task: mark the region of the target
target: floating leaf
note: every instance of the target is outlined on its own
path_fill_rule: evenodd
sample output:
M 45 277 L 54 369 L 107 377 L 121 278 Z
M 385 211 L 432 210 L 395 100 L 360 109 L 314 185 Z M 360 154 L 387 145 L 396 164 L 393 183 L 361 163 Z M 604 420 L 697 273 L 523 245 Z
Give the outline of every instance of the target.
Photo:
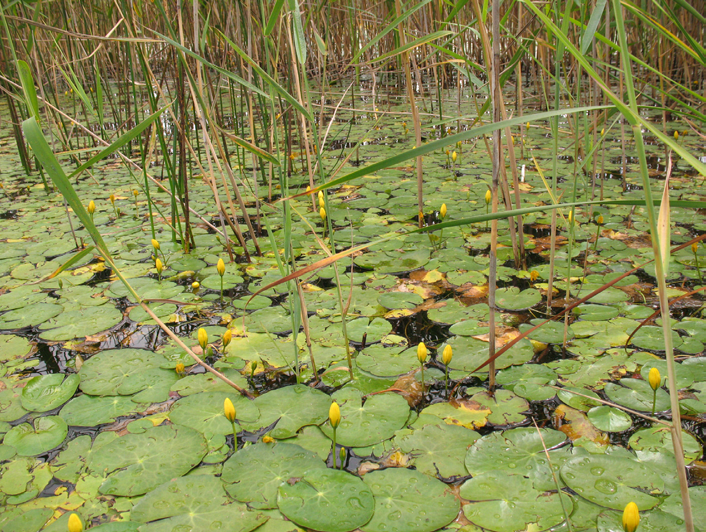
M 58 416 L 48 416 L 35 419 L 33 424 L 25 423 L 13 427 L 4 437 L 4 444 L 14 447 L 20 456 L 35 456 L 46 452 L 60 445 L 66 437 L 68 430 L 66 422 Z
M 34 377 L 28 381 L 22 391 L 22 404 L 25 409 L 37 412 L 45 412 L 51 410 L 60 406 L 69 400 L 73 395 L 78 387 L 80 380 L 79 375 L 69 375 L 65 376 L 61 374 L 50 374 Z

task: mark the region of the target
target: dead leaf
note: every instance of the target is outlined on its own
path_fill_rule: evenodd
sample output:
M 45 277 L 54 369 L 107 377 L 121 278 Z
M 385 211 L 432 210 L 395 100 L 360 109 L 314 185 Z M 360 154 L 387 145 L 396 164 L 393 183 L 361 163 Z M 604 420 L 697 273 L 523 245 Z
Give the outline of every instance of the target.
M 607 446 L 609 443 L 609 439 L 607 435 L 597 429 L 588 419 L 584 412 L 563 404 L 558 406 L 552 416 L 553 422 L 556 428 L 564 433 L 573 441 L 579 440 L 581 438 L 586 438 L 599 445 Z

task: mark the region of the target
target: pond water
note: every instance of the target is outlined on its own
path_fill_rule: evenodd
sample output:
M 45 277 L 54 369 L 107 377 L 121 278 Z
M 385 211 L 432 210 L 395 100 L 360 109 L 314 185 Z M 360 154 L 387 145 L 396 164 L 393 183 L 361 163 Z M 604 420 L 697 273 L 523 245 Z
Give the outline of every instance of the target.
M 156 314 L 187 346 L 255 399 L 248 399 L 200 367 L 138 304 L 111 267 L 93 251 L 61 269 L 92 238 L 55 189 L 46 190 L 39 173 L 24 174 L 8 119 L 0 121 L 0 492 L 0 530 L 65 530 L 70 512 L 76 512 L 89 527 L 106 531 L 218 530 L 284 532 L 301 527 L 325 531 L 544 530 L 578 530 L 618 530 L 624 505 L 637 502 L 646 531 L 678 530 L 681 524 L 681 502 L 670 433 L 658 420 L 670 420 L 667 386 L 653 390 L 647 380 L 652 367 L 667 375 L 646 209 L 638 205 L 590 205 L 559 212 L 552 301 L 548 307 L 551 212 L 532 212 L 522 217 L 525 257 L 516 265 L 508 221 L 499 220 L 496 334 L 498 348 L 610 281 L 621 280 L 519 341 L 495 361 L 497 388 L 489 391 L 487 366 L 476 370 L 488 357 L 488 290 L 490 233 L 485 222 L 449 227 L 431 234 L 416 232 L 418 201 L 415 160 L 408 158 L 325 191 L 326 219 L 334 229 L 334 242 L 308 195 L 288 199 L 289 221 L 278 198 L 303 192 L 309 183 L 302 147 L 295 142 L 287 159 L 288 191 L 259 164 L 253 184 L 253 159 L 224 138 L 257 239 L 257 248 L 239 211 L 232 209 L 219 173 L 216 186 L 226 214 L 220 213 L 202 174 L 210 169 L 202 148 L 189 168 L 189 197 L 194 248 L 186 254 L 180 238 L 187 220 L 174 217 L 162 152 L 151 156 L 149 190 L 142 171 L 112 156 L 71 181 L 83 205 L 95 202 L 93 217 L 118 269 Z M 554 166 L 560 201 L 645 200 L 634 146 L 615 123 L 576 141 L 587 117 L 561 116 L 556 150 L 549 120 L 532 121 L 513 130 L 520 206 L 550 205 Z M 703 283 L 706 249 L 702 243 L 672 252 L 668 279 L 686 462 L 696 526 L 706 531 L 706 370 Z M 321 163 L 329 180 L 412 150 L 415 136 L 408 104 L 387 86 L 364 84 L 351 95 L 334 86 L 326 96 L 319 128 L 331 127 L 321 149 Z M 426 224 L 450 221 L 484 215 L 492 170 L 489 147 L 481 136 L 424 155 L 424 217 Z M 671 244 L 675 248 L 706 232 L 703 211 L 672 206 Z M 671 200 L 704 201 L 702 178 L 678 159 L 670 181 Z M 372 242 L 371 246 L 299 277 L 301 300 L 294 283 L 269 286 L 282 278 L 287 244 L 297 270 L 348 248 Z M 423 140 L 429 142 L 456 133 L 457 120 L 439 124 L 439 108 L 428 98 L 421 103 Z M 666 168 L 664 146 L 646 136 L 650 179 L 655 198 L 662 195 Z M 472 116 L 485 99 L 465 94 L 458 103 L 455 90 L 446 92 L 442 114 Z M 675 122 L 668 127 L 696 157 L 706 152 L 704 141 Z M 228 255 L 222 230 L 225 215 L 244 230 L 248 254 L 227 225 L 233 260 Z M 334 399 L 340 406 L 335 471 L 329 408 Z M 93 146 L 88 136 L 73 132 L 73 151 Z M 244 123 L 247 117 L 224 109 L 223 124 Z M 223 416 L 226 397 L 235 405 L 235 427 Z M 422 373 L 418 355 L 421 341 L 429 348 Z M 67 171 L 78 166 L 66 153 L 58 155 Z M 197 335 L 201 328 L 209 335 L 205 354 Z M 536 101 L 528 99 L 523 115 L 535 112 Z M 597 142 L 596 165 L 585 157 Z M 445 365 L 441 354 L 449 346 L 453 357 Z M 351 381 L 344 333 L 350 342 Z M 218 274 L 218 259 L 225 260 L 225 275 Z M 140 162 L 137 145 L 127 154 Z M 508 166 L 512 203 L 515 192 Z M 66 108 L 77 104 L 66 94 Z

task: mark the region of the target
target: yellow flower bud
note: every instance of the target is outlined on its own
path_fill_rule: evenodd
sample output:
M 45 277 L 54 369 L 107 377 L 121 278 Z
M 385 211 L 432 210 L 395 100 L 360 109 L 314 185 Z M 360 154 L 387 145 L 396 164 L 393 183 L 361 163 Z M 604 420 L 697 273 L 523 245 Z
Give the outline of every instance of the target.
M 205 352 L 208 344 L 208 334 L 206 330 L 202 328 L 199 328 L 198 331 L 197 335 L 198 341 L 203 351 Z
M 83 525 L 79 517 L 76 513 L 72 513 L 69 517 L 67 526 L 68 532 L 83 532 Z
M 265 435 L 264 437 L 263 435 L 262 442 L 265 443 L 273 443 L 274 441 L 274 440 L 271 436 L 267 435 Z
M 225 271 L 225 266 L 224 261 L 220 258 L 219 257 L 216 268 L 218 273 L 221 277 L 224 275 Z
M 318 196 L 318 203 L 320 208 L 324 208 L 325 206 L 324 196 L 322 191 L 319 191 Z
M 490 190 L 487 190 L 485 194 L 485 200 L 486 204 L 490 204 L 492 199 L 492 194 Z
M 319 213 L 322 220 L 325 220 L 327 215 L 326 211 L 324 207 L 321 207 Z
M 155 239 L 151 239 L 151 243 L 153 247 L 155 250 L 159 250 L 160 248 L 160 243 Z
M 526 129 L 527 131 L 530 127 L 530 122 L 527 122 L 526 125 Z
M 179 375 L 183 374 L 185 370 L 185 367 L 183 363 L 179 362 L 180 363 L 177 363 L 175 368 L 175 372 Z
M 602 137 L 603 136 L 605 135 L 605 128 L 602 128 L 600 133 Z
M 530 279 L 533 283 L 539 276 L 539 272 L 536 270 L 532 270 L 530 273 Z
M 445 150 L 446 155 L 448 156 L 450 155 L 450 151 L 448 150 L 449 149 Z
M 198 291 L 200 288 L 200 284 L 198 281 L 194 281 L 191 286 L 194 291 L 194 292 L 198 292 Z
M 428 351 L 426 346 L 424 342 L 420 342 L 418 345 L 417 350 L 417 354 L 420 364 L 424 364 L 428 355 Z
M 405 122 L 403 122 L 402 125 L 406 130 L 407 127 L 407 123 Z
M 453 151 L 451 157 L 453 162 L 455 163 L 457 159 L 457 152 L 455 151 Z
M 648 376 L 648 380 L 650 385 L 652 389 L 656 391 L 660 387 L 661 383 L 661 376 L 659 371 L 656 367 L 652 367 L 649 372 Z
M 226 418 L 232 423 L 236 420 L 236 411 L 234 406 L 229 397 L 224 400 L 224 413 Z
M 694 254 L 696 254 L 698 249 L 698 246 L 696 242 L 695 242 L 691 244 L 691 249 Z
M 567 217 L 569 225 L 570 223 L 570 226 L 573 222 L 573 211 L 569 211 L 569 213 Z
M 335 429 L 340 425 L 341 417 L 340 408 L 336 401 L 333 401 L 330 407 L 329 414 L 329 420 L 332 428 Z
M 139 195 L 139 191 L 135 189 L 134 191 L 133 189 L 133 193 L 134 197 L 137 197 Z
M 640 521 L 639 510 L 635 502 L 629 502 L 624 509 L 622 521 L 624 532 L 634 532 L 638 526 Z
M 448 366 L 452 360 L 453 352 L 451 345 L 447 344 L 444 348 L 443 352 L 442 353 L 442 361 L 444 365 Z
M 603 224 L 604 220 L 604 219 L 602 215 L 598 215 L 596 218 L 596 222 L 599 226 Z
M 446 217 L 447 213 L 447 207 L 445 203 L 441 205 L 440 211 L 440 215 L 442 220 Z
M 222 336 L 222 345 L 223 349 L 225 349 L 231 341 L 232 337 L 232 333 L 231 329 L 227 329 L 225 333 Z
M 677 140 L 678 140 L 679 136 L 679 132 L 677 131 L 675 131 L 674 134 L 674 139 Z
M 110 202 L 113 204 L 115 203 L 115 198 L 114 194 L 111 194 L 109 197 Z
M 96 208 L 95 204 L 93 200 L 92 199 L 89 203 L 87 210 L 88 210 L 89 214 L 94 214 Z
M 163 270 L 163 266 L 162 262 L 158 257 L 155 262 L 155 266 L 158 273 L 161 274 Z

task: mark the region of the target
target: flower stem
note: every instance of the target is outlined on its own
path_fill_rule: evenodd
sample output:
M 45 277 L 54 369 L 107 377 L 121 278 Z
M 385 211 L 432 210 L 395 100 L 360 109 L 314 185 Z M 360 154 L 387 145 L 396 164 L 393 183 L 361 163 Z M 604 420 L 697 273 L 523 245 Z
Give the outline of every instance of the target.
M 334 427 L 333 432 L 332 455 L 333 459 L 333 469 L 337 469 L 336 454 L 336 430 Z

